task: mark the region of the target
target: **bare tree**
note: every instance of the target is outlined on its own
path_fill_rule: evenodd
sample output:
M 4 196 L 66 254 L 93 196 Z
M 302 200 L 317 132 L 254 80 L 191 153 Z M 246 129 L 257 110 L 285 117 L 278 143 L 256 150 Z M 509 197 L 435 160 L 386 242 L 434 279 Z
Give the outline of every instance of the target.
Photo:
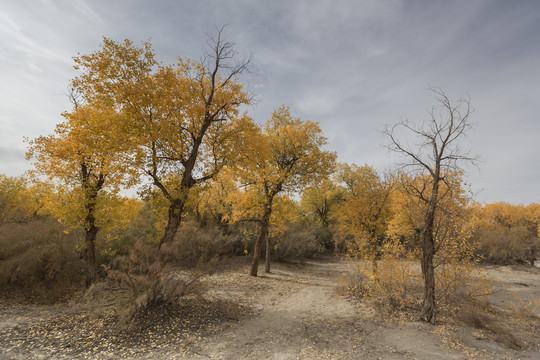
M 476 164 L 478 156 L 462 149 L 461 144 L 467 133 L 471 128 L 470 116 L 472 112 L 470 104 L 470 97 L 463 97 L 452 103 L 443 90 L 437 87 L 428 88 L 432 91 L 438 104 L 429 111 L 429 118 L 420 124 L 410 123 L 407 118 L 392 126 L 387 126 L 383 132 L 391 139 L 387 147 L 390 151 L 403 155 L 403 160 L 400 164 L 400 169 L 409 175 L 425 180 L 417 183 L 408 183 L 405 189 L 408 194 L 421 200 L 425 205 L 424 221 L 420 236 L 420 245 L 422 254 L 421 267 L 424 280 L 424 293 L 421 317 L 423 321 L 435 323 L 435 278 L 433 261 L 436 252 L 435 239 L 435 224 L 436 214 L 442 210 L 440 200 L 449 194 L 440 194 L 441 183 L 446 184 L 445 191 L 452 192 L 452 184 L 447 180 L 447 175 L 456 171 L 462 171 L 462 165 L 466 163 Z M 402 131 L 413 136 L 417 142 L 412 143 L 400 140 L 398 133 Z

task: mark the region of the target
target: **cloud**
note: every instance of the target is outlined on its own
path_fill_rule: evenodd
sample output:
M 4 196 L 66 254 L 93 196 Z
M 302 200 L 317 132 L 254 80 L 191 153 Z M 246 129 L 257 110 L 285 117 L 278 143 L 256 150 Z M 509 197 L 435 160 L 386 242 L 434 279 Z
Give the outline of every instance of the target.
M 259 102 L 249 110 L 258 122 L 265 121 L 280 104 L 291 105 L 294 115 L 319 122 L 329 140 L 329 148 L 337 151 L 341 161 L 371 164 L 381 170 L 395 162 L 379 145 L 386 141 L 377 130 L 404 117 L 416 122 L 425 119 L 427 110 L 435 101 L 426 89 L 429 85 L 440 86 L 454 99 L 469 92 L 476 111 L 473 115 L 476 127 L 470 138 L 470 146 L 485 159 L 481 174 L 471 170 L 470 180 L 486 190 L 479 195 L 480 201 L 495 201 L 499 198 L 515 202 L 540 201 L 534 179 L 540 178 L 540 167 L 533 165 L 540 156 L 537 96 L 540 92 L 540 43 L 537 35 L 540 31 L 540 4 L 535 1 L 506 2 L 497 0 L 457 1 L 362 0 L 316 1 L 251 1 L 247 0 L 173 1 L 22 1 L 3 3 L 0 16 L 0 97 L 3 103 L 0 109 L 0 143 L 17 149 L 23 135 L 31 137 L 50 133 L 70 103 L 61 95 L 73 74 L 71 56 L 96 50 L 102 36 L 139 41 L 151 38 L 158 57 L 169 64 L 179 57 L 198 59 L 203 52 L 208 33 L 225 24 L 227 40 L 235 41 L 241 54 L 255 53 L 250 75 L 245 79 Z M 12 153 L 14 161 L 8 161 L 9 153 L 5 151 L 3 169 L 20 169 L 20 157 Z

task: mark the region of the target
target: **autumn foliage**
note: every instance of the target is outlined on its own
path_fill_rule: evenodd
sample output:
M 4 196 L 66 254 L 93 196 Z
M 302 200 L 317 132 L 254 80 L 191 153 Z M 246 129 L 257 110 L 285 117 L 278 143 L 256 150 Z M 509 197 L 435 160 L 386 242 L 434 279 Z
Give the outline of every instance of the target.
M 326 149 L 327 140 L 317 123 L 296 117 L 292 108 L 279 105 L 265 122 L 255 122 L 245 111 L 252 99 L 241 80 L 252 58 L 238 59 L 234 45 L 222 39 L 220 30 L 202 61 L 179 58 L 177 63 L 168 65 L 158 61 L 149 41 L 138 45 L 128 40 L 120 42 L 105 38 L 98 51 L 73 58 L 78 75 L 70 82 L 72 108 L 65 112 L 52 134 L 28 140 L 28 157 L 34 166 L 24 179 L 0 175 L 0 285 L 15 289 L 33 289 L 56 285 L 71 287 L 91 286 L 93 296 L 110 288 L 123 289 L 124 322 L 148 306 L 178 301 L 204 272 L 189 273 L 188 279 L 178 280 L 173 272 L 193 268 L 209 273 L 220 257 L 248 256 L 252 259 L 249 274 L 256 277 L 261 256 L 265 258 L 265 272 L 270 272 L 271 260 L 295 260 L 332 253 L 352 258 L 357 268 L 346 281 L 350 293 L 402 310 L 417 309 L 426 321 L 435 322 L 435 302 L 443 313 L 455 310 L 452 304 L 483 299 L 490 288 L 477 272 L 477 262 L 507 263 L 523 260 L 526 250 L 540 247 L 540 205 L 480 204 L 474 203 L 457 160 L 475 160 L 459 153 L 460 147 L 452 143 L 447 154 L 436 144 L 434 152 L 424 150 L 438 141 L 457 140 L 468 128 L 467 116 L 458 123 L 445 123 L 434 117 L 431 123 L 418 128 L 405 121 L 401 126 L 431 140 L 416 150 L 408 149 L 387 129 L 395 148 L 413 160 L 394 172 L 380 173 L 372 165 L 336 164 L 336 154 Z M 440 88 L 436 98 L 451 111 L 456 111 Z

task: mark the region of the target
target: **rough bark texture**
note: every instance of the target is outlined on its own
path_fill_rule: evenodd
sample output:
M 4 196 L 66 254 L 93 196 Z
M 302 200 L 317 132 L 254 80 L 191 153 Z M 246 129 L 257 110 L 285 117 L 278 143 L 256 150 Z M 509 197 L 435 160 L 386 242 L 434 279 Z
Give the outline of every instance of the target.
M 264 242 L 268 235 L 270 217 L 271 215 L 272 209 L 271 205 L 266 207 L 265 212 L 263 215 L 263 218 L 261 222 L 261 228 L 259 236 L 255 244 L 253 260 L 252 263 L 250 273 L 251 276 L 257 276 L 258 270 L 259 260 L 261 252 L 263 242 Z
M 180 185 L 180 197 L 173 197 L 165 187 L 159 180 L 154 172 L 153 176 L 154 182 L 162 192 L 168 199 L 170 203 L 168 211 L 168 221 L 163 235 L 160 241 L 159 248 L 160 258 L 163 258 L 163 245 L 167 244 L 172 242 L 180 226 L 185 205 L 190 190 L 196 183 L 192 175 L 196 163 L 200 145 L 201 145 L 203 137 L 210 123 L 208 119 L 203 125 L 200 136 L 196 138 L 189 158 L 185 165 L 184 171 Z
M 159 248 L 160 254 L 162 251 L 163 245 L 172 242 L 176 234 L 181 223 L 181 221 L 184 205 L 184 201 L 176 201 L 171 203 L 168 210 L 168 221 L 165 230 L 164 234 L 160 240 Z
M 84 221 L 85 237 L 85 259 L 89 268 L 89 272 L 87 280 L 87 287 L 95 281 L 98 267 L 96 256 L 95 245 L 96 240 L 99 229 L 96 224 L 95 213 L 98 195 L 99 191 L 102 189 L 105 179 L 105 175 L 101 174 L 97 175 L 97 180 L 93 185 L 91 180 L 93 175 L 87 164 L 83 161 L 80 165 L 80 172 L 85 199 L 85 217 Z

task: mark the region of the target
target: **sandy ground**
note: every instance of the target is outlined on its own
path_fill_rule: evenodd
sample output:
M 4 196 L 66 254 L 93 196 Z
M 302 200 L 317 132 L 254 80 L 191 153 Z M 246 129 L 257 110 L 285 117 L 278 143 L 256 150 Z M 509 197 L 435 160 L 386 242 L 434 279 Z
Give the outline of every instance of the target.
M 25 306 L 0 309 L 0 359 L 56 359 L 69 358 L 92 359 L 113 359 L 125 357 L 135 359 L 390 359 L 540 359 L 540 325 L 536 318 L 528 322 L 529 329 L 515 334 L 524 340 L 526 349 L 512 350 L 495 341 L 486 330 L 480 330 L 457 324 L 445 323 L 434 326 L 415 321 L 381 320 L 376 311 L 361 301 L 344 296 L 339 279 L 351 268 L 346 261 L 329 259 L 308 262 L 304 264 L 275 264 L 271 274 L 262 273 L 256 278 L 248 276 L 247 262 L 207 278 L 205 300 L 196 300 L 208 303 L 209 315 L 217 321 L 206 322 L 192 316 L 197 310 L 188 306 L 173 317 L 166 341 L 157 336 L 155 341 L 149 341 L 160 328 L 143 328 L 138 333 L 116 338 L 116 333 L 85 332 L 78 324 L 86 319 L 65 306 L 49 307 Z M 496 306 L 507 307 L 512 304 L 513 293 L 519 293 L 523 301 L 540 300 L 540 269 L 521 267 L 490 267 L 485 269 L 494 277 L 495 293 L 491 299 Z M 233 306 L 223 311 L 214 311 L 211 305 L 218 303 Z M 111 328 L 105 320 L 97 329 Z M 88 346 L 78 346 L 86 338 L 90 338 Z M 111 346 L 103 346 L 112 338 L 116 339 Z M 69 342 L 77 332 L 76 342 Z

